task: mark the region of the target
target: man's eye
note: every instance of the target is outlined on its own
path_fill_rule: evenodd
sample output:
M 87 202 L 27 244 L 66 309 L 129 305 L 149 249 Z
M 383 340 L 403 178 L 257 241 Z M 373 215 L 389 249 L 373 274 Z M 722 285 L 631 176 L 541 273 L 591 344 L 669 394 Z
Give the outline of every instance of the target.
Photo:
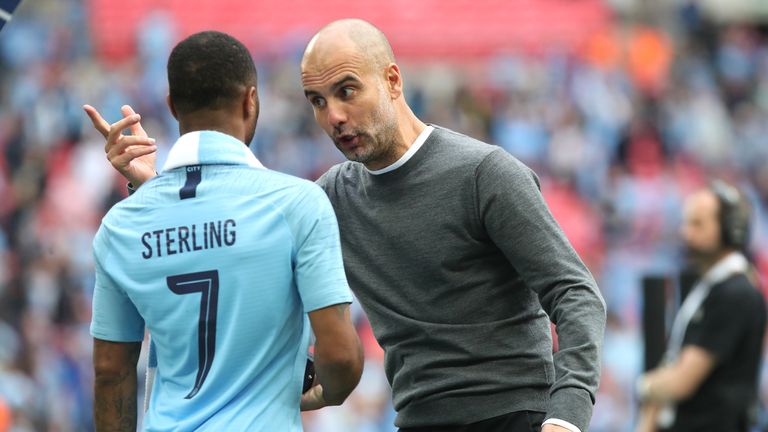
M 351 87 L 345 87 L 341 89 L 341 95 L 346 98 L 346 97 L 350 97 L 354 93 L 354 89 Z
M 325 106 L 326 102 L 324 98 L 316 97 L 318 98 L 314 98 L 311 100 L 311 104 L 316 107 L 321 108 Z

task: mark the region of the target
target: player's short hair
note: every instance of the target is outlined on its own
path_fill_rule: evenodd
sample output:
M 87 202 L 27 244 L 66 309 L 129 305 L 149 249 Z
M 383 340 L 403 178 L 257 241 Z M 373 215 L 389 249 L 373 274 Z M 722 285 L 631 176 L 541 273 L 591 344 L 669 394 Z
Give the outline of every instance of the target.
M 181 114 L 193 112 L 202 109 L 221 109 L 231 102 L 244 90 L 251 86 L 256 86 L 257 74 L 255 65 L 248 49 L 234 37 L 218 31 L 205 31 L 191 35 L 176 45 L 169 56 L 167 68 L 170 98 L 177 112 Z

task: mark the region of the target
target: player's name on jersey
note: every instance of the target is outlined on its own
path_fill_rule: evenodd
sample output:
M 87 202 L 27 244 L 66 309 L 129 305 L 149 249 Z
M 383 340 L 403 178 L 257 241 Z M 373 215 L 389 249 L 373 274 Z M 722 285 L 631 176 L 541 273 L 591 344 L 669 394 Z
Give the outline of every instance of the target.
M 141 235 L 141 242 L 143 246 L 142 257 L 147 259 L 217 248 L 234 246 L 236 239 L 236 221 L 231 219 L 206 222 L 184 226 L 169 227 L 146 232 Z

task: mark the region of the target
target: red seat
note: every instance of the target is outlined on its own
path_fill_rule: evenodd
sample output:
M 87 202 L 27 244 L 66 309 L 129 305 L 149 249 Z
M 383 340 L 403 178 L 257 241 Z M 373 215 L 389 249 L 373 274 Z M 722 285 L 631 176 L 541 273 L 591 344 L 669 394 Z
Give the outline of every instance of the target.
M 322 1 L 300 0 L 197 0 L 193 2 L 186 0 L 133 0 L 129 2 L 116 2 L 112 0 L 89 0 L 90 22 L 99 54 L 107 60 L 121 60 L 133 54 L 137 27 L 155 8 L 164 10 L 174 17 L 181 36 L 205 29 L 217 29 L 228 32 L 246 41 L 265 40 L 252 48 L 259 50 L 280 47 L 287 37 L 307 39 L 323 25 L 335 19 L 346 17 L 359 17 L 373 22 L 388 35 L 398 56 L 422 58 L 438 57 L 458 60 L 492 55 L 496 52 L 552 46 L 571 48 L 578 46 L 589 33 L 605 25 L 611 17 L 603 0 L 392 0 L 385 2 L 378 0 L 326 0 Z

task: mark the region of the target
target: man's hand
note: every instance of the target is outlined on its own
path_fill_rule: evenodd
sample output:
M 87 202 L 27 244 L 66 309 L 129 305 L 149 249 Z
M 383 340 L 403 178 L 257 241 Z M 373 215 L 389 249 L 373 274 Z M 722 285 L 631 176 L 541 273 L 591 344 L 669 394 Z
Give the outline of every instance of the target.
M 546 424 L 541 427 L 541 432 L 570 432 L 569 429 L 556 425 L 552 424 Z
M 301 411 L 305 411 L 316 410 L 328 406 L 323 397 L 323 389 L 321 384 L 317 384 L 304 393 L 301 397 L 300 407 Z
M 646 404 L 640 407 L 638 422 L 634 430 L 636 432 L 657 432 L 657 421 L 660 410 L 660 406 L 653 404 Z
M 109 161 L 115 169 L 137 188 L 144 182 L 157 175 L 155 168 L 156 152 L 155 139 L 149 138 L 146 132 L 140 124 L 140 116 L 128 105 L 121 106 L 121 111 L 124 118 L 112 124 L 107 123 L 96 109 L 89 105 L 84 105 L 83 109 L 92 121 L 94 128 L 106 138 L 105 152 Z M 131 135 L 123 135 L 122 131 L 130 127 Z

